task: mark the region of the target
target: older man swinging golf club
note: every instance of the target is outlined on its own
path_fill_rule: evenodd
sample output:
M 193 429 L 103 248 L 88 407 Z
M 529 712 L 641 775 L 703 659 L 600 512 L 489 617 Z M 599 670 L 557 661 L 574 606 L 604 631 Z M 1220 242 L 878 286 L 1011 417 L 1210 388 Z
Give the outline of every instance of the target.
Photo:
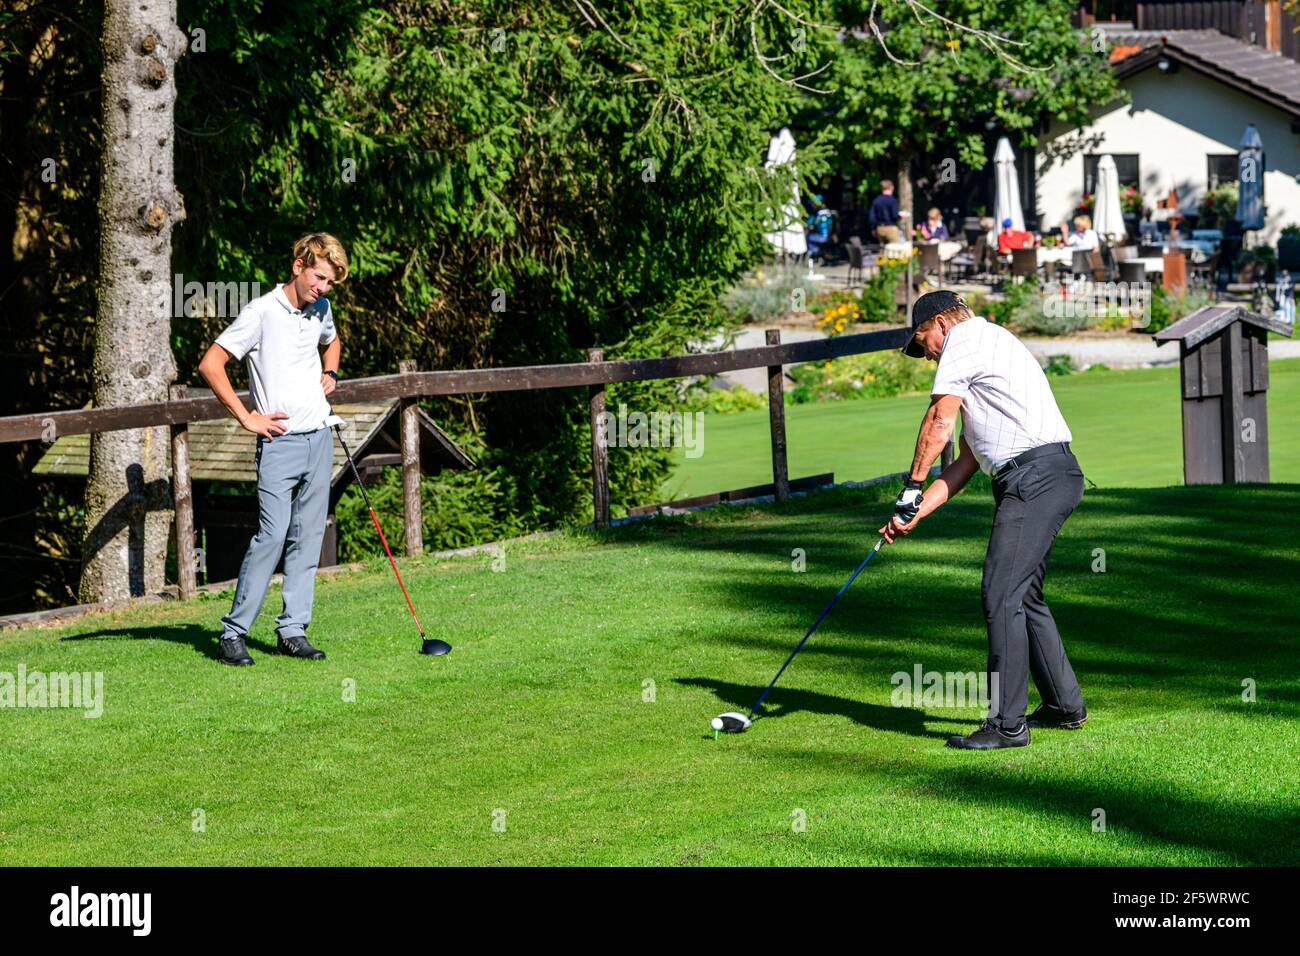
M 1055 622 L 1042 594 L 1045 568 L 1056 535 L 1083 497 L 1083 473 L 1069 446 L 1072 435 L 1059 410 L 1044 373 L 1026 347 L 1009 331 L 974 315 L 959 296 L 948 290 L 926 293 L 915 302 L 912 317 L 913 336 L 902 350 L 907 355 L 939 362 L 928 410 L 923 418 L 910 471 L 892 516 L 879 531 L 889 544 L 912 531 L 920 521 L 960 491 L 978 468 L 992 475 L 995 513 L 983 571 L 983 604 L 989 640 L 990 709 L 988 717 L 970 735 L 950 737 L 948 747 L 984 750 L 1029 745 L 1029 728 L 1079 729 L 1088 718 L 1083 699 Z M 959 456 L 922 492 L 923 481 L 931 464 L 951 439 L 958 411 L 962 418 Z M 1042 704 L 1026 718 L 1029 674 L 1042 697 Z

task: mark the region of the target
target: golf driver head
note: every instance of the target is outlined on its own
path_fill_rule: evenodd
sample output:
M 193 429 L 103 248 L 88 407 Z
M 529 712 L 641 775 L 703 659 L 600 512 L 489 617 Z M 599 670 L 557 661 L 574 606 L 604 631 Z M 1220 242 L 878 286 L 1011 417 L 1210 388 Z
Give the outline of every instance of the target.
M 726 712 L 711 720 L 711 727 L 716 730 L 728 733 L 742 733 L 753 724 L 749 717 L 737 712 Z
M 448 643 L 442 640 L 426 638 L 423 642 L 421 653 L 426 655 L 437 656 L 448 654 L 452 650 L 452 646 Z

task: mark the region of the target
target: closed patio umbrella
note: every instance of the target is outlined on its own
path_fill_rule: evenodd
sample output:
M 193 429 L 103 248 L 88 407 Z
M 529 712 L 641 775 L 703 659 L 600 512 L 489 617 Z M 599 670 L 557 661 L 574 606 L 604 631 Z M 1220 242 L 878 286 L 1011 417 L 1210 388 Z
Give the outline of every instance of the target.
M 1254 124 L 1249 124 L 1244 132 L 1239 148 L 1238 202 L 1237 217 L 1244 230 L 1257 230 L 1264 228 L 1264 210 L 1262 194 L 1262 182 L 1264 171 L 1264 161 L 1262 141 Z
M 765 234 L 768 241 L 781 253 L 792 256 L 799 256 L 807 253 L 807 241 L 804 226 L 804 213 L 800 198 L 795 166 L 796 145 L 789 128 L 782 128 L 780 132 L 770 140 L 765 168 L 774 175 L 789 177 L 792 193 L 790 200 L 781 210 L 780 221 L 774 224 L 774 230 Z
M 1008 139 L 1002 136 L 998 142 L 994 156 L 996 184 L 994 218 L 998 235 L 1003 231 L 1002 222 L 1009 217 L 1012 221 L 1012 228 L 1018 231 L 1024 230 L 1024 220 L 1021 205 L 1017 170 L 1015 164 L 1015 157 Z
M 1125 230 L 1119 192 L 1118 174 L 1115 162 L 1111 155 L 1104 155 L 1099 161 L 1097 169 L 1097 184 L 1094 199 L 1094 228 L 1099 235 L 1112 242 L 1125 235 Z

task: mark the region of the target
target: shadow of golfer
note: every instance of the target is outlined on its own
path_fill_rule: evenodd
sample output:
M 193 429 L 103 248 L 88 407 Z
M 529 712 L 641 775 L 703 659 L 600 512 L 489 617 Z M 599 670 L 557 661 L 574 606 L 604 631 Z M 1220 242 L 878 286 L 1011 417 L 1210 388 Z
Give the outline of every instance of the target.
M 193 624 L 178 624 L 138 628 L 108 629 L 69 636 L 63 639 L 70 641 L 93 640 L 161 640 L 190 646 L 196 652 L 214 661 L 217 657 L 219 629 Z M 250 637 L 245 639 L 246 646 L 251 650 L 271 653 L 277 651 L 273 644 Z
M 936 722 L 969 724 L 971 719 L 953 716 L 931 717 L 916 709 L 885 706 L 809 691 L 776 687 L 771 691 L 757 715 L 766 719 L 779 718 L 791 713 L 808 712 L 848 718 L 856 723 L 873 729 L 930 739 L 946 739 L 951 732 L 927 729 L 926 724 Z M 731 683 L 708 678 L 674 678 L 677 684 L 710 690 L 725 704 L 745 714 L 765 687 Z

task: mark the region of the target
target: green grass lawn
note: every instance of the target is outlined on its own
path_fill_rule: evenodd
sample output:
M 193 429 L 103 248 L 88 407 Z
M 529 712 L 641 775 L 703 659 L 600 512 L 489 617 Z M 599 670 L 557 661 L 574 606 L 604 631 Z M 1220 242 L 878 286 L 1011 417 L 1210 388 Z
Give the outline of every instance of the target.
M 1182 483 L 1181 417 L 1177 368 L 1165 368 L 1084 372 L 1049 380 L 1073 435 L 1072 446 L 1090 480 L 1103 487 L 1157 487 Z M 921 418 L 930 401 L 927 395 L 804 405 L 786 405 L 789 472 L 792 478 L 834 472 L 837 481 L 861 480 L 909 467 Z M 673 449 L 678 462 L 662 489 L 663 501 L 772 482 L 769 421 L 766 409 L 705 418 L 703 455 L 688 460 L 681 449 Z M 1270 362 L 1269 418 L 1271 479 L 1300 482 L 1300 432 L 1293 410 L 1300 406 L 1300 358 Z
M 976 709 L 891 707 L 894 672 L 979 670 L 985 658 L 979 575 L 993 502 L 974 488 L 873 560 L 771 694 L 769 714 L 744 735 L 712 740 L 706 722 L 722 710 L 747 708 L 870 544 L 887 508 L 880 492 L 831 491 L 777 507 L 724 509 L 626 527 L 598 537 L 576 532 L 518 546 L 496 573 L 490 557 L 406 562 L 406 578 L 429 629 L 457 645 L 448 658 L 425 658 L 386 565 L 319 581 L 313 639 L 330 654 L 323 663 L 278 658 L 271 647 L 275 591 L 249 645 L 258 665 L 234 670 L 213 661 L 214 638 L 229 597 L 133 609 L 0 636 L 0 670 L 102 671 L 106 701 L 99 720 L 68 710 L 0 709 L 0 864 L 958 864 L 1173 865 L 1298 864 L 1300 686 L 1295 615 L 1300 556 L 1294 532 L 1300 485 L 1152 489 L 1092 489 L 1056 544 L 1047 588 L 1093 718 L 1081 732 L 1038 731 L 1027 749 L 978 754 L 944 748 L 945 735 L 974 727 Z M 806 550 L 807 571 L 792 571 L 792 549 Z M 1243 680 L 1256 681 L 1258 701 L 1242 702 Z M 1094 572 L 1095 549 L 1105 549 L 1106 572 Z M 1105 811 L 1106 832 L 1094 832 L 1095 810 Z

